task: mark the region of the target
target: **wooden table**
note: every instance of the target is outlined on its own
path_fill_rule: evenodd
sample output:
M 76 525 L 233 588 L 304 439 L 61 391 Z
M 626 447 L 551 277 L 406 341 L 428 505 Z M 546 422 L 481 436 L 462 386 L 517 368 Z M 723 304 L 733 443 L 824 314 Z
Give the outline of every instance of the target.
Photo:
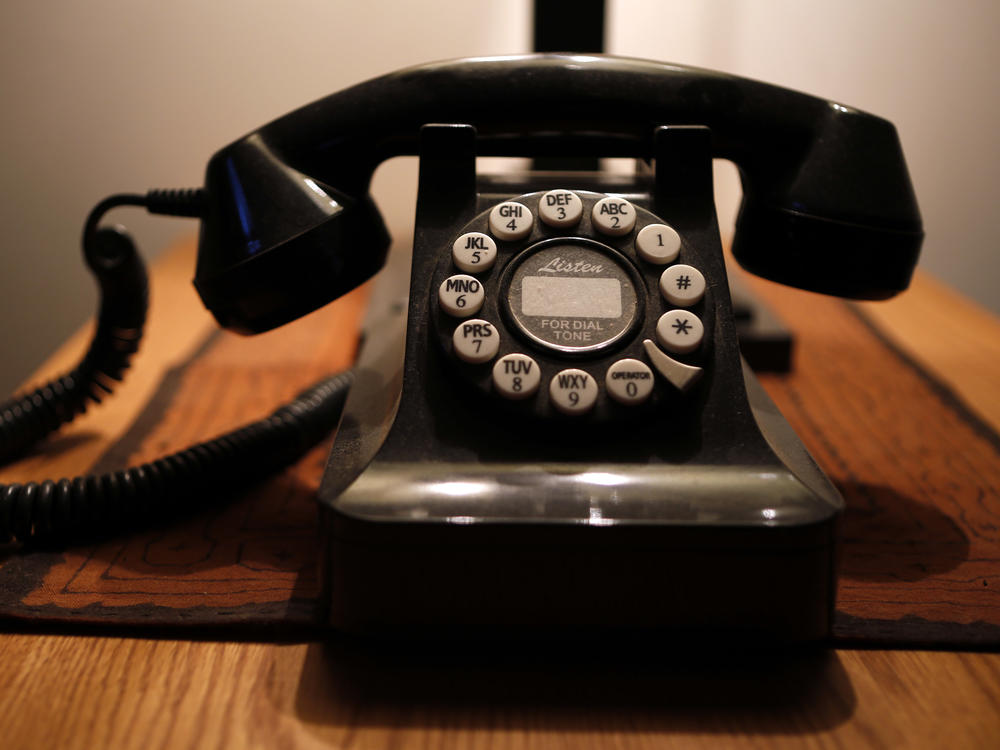
M 601 658 L 606 645 L 594 644 L 594 652 L 532 666 L 497 662 L 468 667 L 460 654 L 443 654 L 428 665 L 360 655 L 337 639 L 303 643 L 226 642 L 20 632 L 0 635 L 0 748 L 297 747 L 594 748 L 733 747 L 995 747 L 1000 738 L 1000 654 L 855 650 L 798 653 L 764 660 L 723 653 L 716 658 L 624 665 Z M 128 427 L 170 364 L 188 358 L 213 325 L 188 283 L 193 267 L 191 242 L 166 254 L 154 267 L 152 311 L 146 340 L 130 376 L 115 397 L 74 424 L 59 439 L 64 449 L 29 458 L 3 470 L 0 478 L 74 475 L 88 466 Z M 868 316 L 906 351 L 953 388 L 980 417 L 1000 430 L 1000 321 L 924 275 L 918 276 L 911 291 L 890 303 L 864 306 Z M 63 371 L 79 356 L 89 335 L 86 330 L 73 337 L 31 381 Z M 267 354 L 267 336 L 247 341 L 247 360 Z

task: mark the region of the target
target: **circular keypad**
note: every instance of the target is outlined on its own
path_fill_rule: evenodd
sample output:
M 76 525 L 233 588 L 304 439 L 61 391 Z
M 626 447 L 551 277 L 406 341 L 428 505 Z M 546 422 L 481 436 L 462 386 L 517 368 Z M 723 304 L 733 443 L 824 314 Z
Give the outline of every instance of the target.
M 433 323 L 443 347 L 459 373 L 484 392 L 505 402 L 518 413 L 548 416 L 557 413 L 586 421 L 640 416 L 688 390 L 699 380 L 705 350 L 705 279 L 694 263 L 697 257 L 668 223 L 623 198 L 580 190 L 554 189 L 503 200 L 489 206 L 450 240 L 447 257 L 440 260 L 433 287 L 440 313 Z

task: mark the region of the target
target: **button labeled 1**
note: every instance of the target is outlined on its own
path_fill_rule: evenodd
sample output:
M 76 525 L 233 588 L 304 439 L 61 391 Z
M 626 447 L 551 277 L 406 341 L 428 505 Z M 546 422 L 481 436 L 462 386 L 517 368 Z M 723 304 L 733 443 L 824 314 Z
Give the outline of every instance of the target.
M 493 358 L 497 353 L 499 348 L 499 335 L 495 327 L 490 322 L 480 319 L 473 319 L 459 323 L 453 334 L 454 353 L 462 360 L 471 364 L 478 364 L 486 362 Z
M 597 385 L 595 379 L 588 373 L 579 369 L 572 368 L 560 371 L 551 379 L 549 388 L 550 398 L 554 406 L 560 411 L 567 414 L 581 414 L 587 412 L 593 407 L 597 397 Z
M 654 264 L 663 265 L 671 263 L 677 259 L 679 253 L 681 242 L 679 234 L 670 226 L 663 224 L 650 224 L 640 230 L 636 237 L 635 246 L 640 257 L 646 261 Z

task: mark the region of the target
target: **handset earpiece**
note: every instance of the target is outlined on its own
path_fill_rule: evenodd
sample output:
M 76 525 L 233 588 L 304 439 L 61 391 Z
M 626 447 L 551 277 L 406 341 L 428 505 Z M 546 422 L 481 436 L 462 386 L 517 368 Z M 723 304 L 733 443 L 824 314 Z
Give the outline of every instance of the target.
M 747 270 L 774 281 L 837 296 L 865 299 L 886 299 L 907 288 L 919 255 L 923 237 L 921 219 L 896 130 L 889 121 L 827 101 L 824 108 L 814 116 L 804 148 L 785 164 L 746 160 L 753 170 L 741 164 L 744 192 L 733 241 L 733 255 Z
M 277 327 L 321 307 L 364 282 L 383 266 L 390 238 L 370 195 L 349 196 L 287 165 L 255 134 L 214 157 L 207 167 L 205 216 L 202 226 L 195 284 L 204 302 L 222 326 L 241 333 L 257 333 Z
M 367 190 L 375 166 L 391 156 L 417 153 L 420 129 L 431 122 L 474 126 L 479 156 L 602 156 L 652 159 L 656 128 L 666 125 L 701 125 L 711 129 L 713 156 L 738 163 L 746 194 L 734 244 L 735 256 L 753 272 L 796 286 L 850 297 L 883 298 L 906 288 L 922 242 L 921 221 L 895 129 L 885 120 L 818 98 L 734 76 L 676 65 L 598 55 L 545 54 L 432 63 L 387 75 L 331 95 L 284 116 L 216 153 L 209 164 L 206 181 L 207 202 L 195 282 L 203 300 L 222 325 L 243 332 L 265 331 L 319 307 L 369 278 L 383 264 L 389 237 Z

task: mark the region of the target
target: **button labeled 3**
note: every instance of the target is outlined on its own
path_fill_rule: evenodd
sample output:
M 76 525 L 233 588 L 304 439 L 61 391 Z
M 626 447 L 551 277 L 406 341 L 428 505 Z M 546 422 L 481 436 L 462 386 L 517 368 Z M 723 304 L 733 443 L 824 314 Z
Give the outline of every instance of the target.
M 538 206 L 539 215 L 542 221 L 550 226 L 561 228 L 575 225 L 581 219 L 583 211 L 583 202 L 574 192 L 563 189 L 554 189 L 541 196 Z

